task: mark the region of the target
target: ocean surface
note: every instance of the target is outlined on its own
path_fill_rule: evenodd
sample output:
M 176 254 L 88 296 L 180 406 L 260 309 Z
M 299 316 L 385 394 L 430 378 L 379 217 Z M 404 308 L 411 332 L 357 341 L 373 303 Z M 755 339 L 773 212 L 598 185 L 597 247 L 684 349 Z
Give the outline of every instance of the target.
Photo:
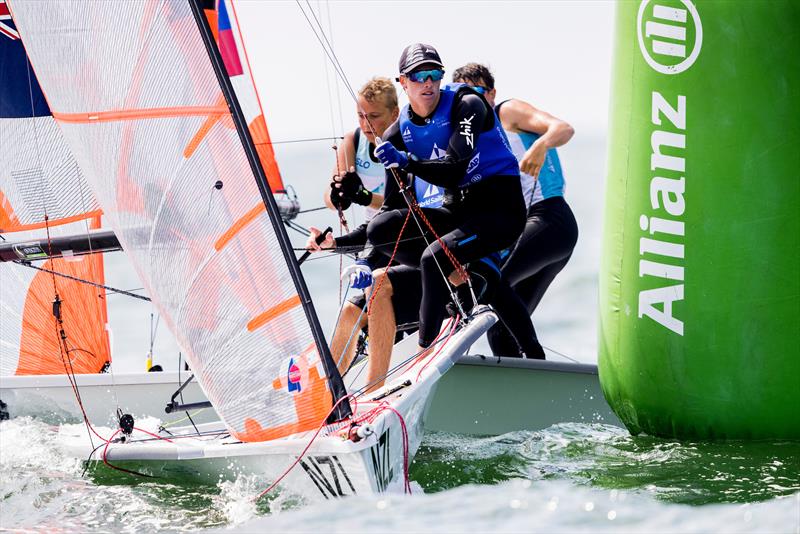
M 181 531 L 203 529 L 249 531 L 316 532 L 390 531 L 415 532 L 494 531 L 735 532 L 797 532 L 800 527 L 800 443 L 690 443 L 630 436 L 625 430 L 605 425 L 559 424 L 538 432 L 517 432 L 495 437 L 476 438 L 442 433 L 428 433 L 411 467 L 413 495 L 390 494 L 378 497 L 356 497 L 310 505 L 279 491 L 256 506 L 252 499 L 271 482 L 246 476 L 212 485 L 179 479 L 145 481 L 107 470 L 83 476 L 81 462 L 60 452 L 58 429 L 39 420 L 24 418 L 0 423 L 0 528 L 25 531 L 94 532 Z
M 452 531 L 775 532 L 800 533 L 800 443 L 774 442 L 690 443 L 632 435 L 614 426 L 563 423 L 540 431 L 517 432 L 495 437 L 474 437 L 428 432 L 410 470 L 414 495 L 393 494 L 308 505 L 295 497 L 278 491 L 256 506 L 252 499 L 272 482 L 250 476 L 211 484 L 185 478 L 145 480 L 103 469 L 84 474 L 81 460 L 65 455 L 55 420 L 24 418 L 0 422 L 0 529 L 20 531 L 119 532 L 166 530 L 333 532 L 374 531 Z M 568 180 L 568 199 L 579 221 L 580 239 L 572 259 L 550 289 L 533 319 L 551 358 L 596 361 L 597 283 L 602 222 L 605 146 L 604 139 L 578 136 L 560 152 Z M 142 371 L 150 339 L 150 306 L 116 296 L 109 299 L 115 372 Z M 295 188 L 305 210 L 318 207 L 331 170 L 332 152 L 328 143 L 275 145 L 285 180 Z M 338 257 L 320 257 L 303 265 L 325 332 L 331 333 L 339 305 Z M 155 320 L 155 361 L 170 370 L 177 366 L 179 347 Z M 109 260 L 108 284 L 128 289 L 139 287 L 121 255 Z M 339 228 L 335 217 L 327 209 L 299 215 L 298 224 Z M 305 239 L 292 231 L 294 242 L 300 247 Z M 485 343 L 478 343 L 472 352 L 486 351 Z

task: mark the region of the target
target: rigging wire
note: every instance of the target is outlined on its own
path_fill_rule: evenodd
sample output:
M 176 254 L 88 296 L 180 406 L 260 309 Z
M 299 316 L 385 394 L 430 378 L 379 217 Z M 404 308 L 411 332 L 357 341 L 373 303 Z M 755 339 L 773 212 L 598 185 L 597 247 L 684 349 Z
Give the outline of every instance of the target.
M 335 85 L 336 97 L 335 101 L 337 105 L 339 122 L 339 131 L 343 133 L 344 129 L 343 113 L 339 85 L 338 81 Z M 333 37 L 333 29 L 331 19 L 330 3 L 326 0 L 325 3 L 325 10 L 327 15 L 328 31 L 328 35 L 330 35 L 331 47 L 332 49 Z M 319 0 L 318 2 L 318 12 L 321 17 L 321 9 L 319 9 Z M 308 5 L 308 0 L 305 1 Z
M 92 432 L 102 439 L 90 425 L 83 406 L 67 344 L 67 339 L 61 316 L 61 306 L 62 302 L 60 298 L 55 274 L 51 274 L 54 296 L 52 312 L 55 317 L 54 329 L 59 350 L 59 354 L 67 376 L 83 415 L 84 422 L 91 445 L 93 448 Z M 32 67 L 26 57 L 26 71 L 28 83 L 31 114 L 31 123 L 33 127 L 37 168 L 41 174 L 39 182 L 39 193 L 42 200 L 42 205 L 48 248 L 48 255 L 52 256 L 52 243 L 47 202 L 49 197 L 45 194 L 45 175 L 42 168 L 41 159 L 41 150 L 33 97 L 32 82 Z M 51 266 L 54 261 L 50 260 Z
M 298 215 L 301 214 L 313 212 L 320 211 L 328 209 L 327 206 L 322 206 L 320 207 L 313 208 L 297 211 Z
M 13 261 L 13 263 L 50 274 L 54 277 L 57 276 L 109 291 L 115 294 L 119 294 L 146 301 L 152 301 L 149 297 L 138 295 L 129 291 L 108 286 L 50 269 L 37 266 L 22 260 Z
M 322 136 L 324 137 L 293 139 L 265 142 L 261 144 L 267 145 L 290 144 L 294 143 L 309 142 L 337 140 L 343 140 L 345 136 Z
M 392 175 L 402 192 L 410 211 L 413 212 L 413 218 L 428 246 L 432 244 L 426 236 L 420 219 L 424 222 L 435 238 L 447 258 L 453 265 L 454 269 L 468 286 L 475 302 L 476 300 L 471 281 L 466 270 L 441 239 L 417 203 L 407 193 L 407 189 L 397 169 L 390 169 Z M 325 34 L 324 30 L 311 9 L 310 12 L 316 23 L 316 28 L 301 4 L 300 0 L 296 0 L 297 4 L 310 26 L 312 31 L 328 57 L 356 105 L 358 101 L 357 97 L 336 54 L 330 41 Z M 445 281 L 446 286 L 453 300 L 460 309 L 462 305 L 455 295 L 455 291 L 449 282 L 448 276 L 444 274 L 444 270 L 434 255 L 434 260 Z M 371 124 L 367 116 L 366 120 Z

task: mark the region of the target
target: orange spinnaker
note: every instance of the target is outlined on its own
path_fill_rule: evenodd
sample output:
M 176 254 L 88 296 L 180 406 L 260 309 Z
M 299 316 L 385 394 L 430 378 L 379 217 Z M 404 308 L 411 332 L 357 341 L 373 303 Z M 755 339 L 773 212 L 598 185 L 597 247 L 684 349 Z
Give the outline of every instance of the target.
M 98 373 L 111 358 L 108 336 L 105 329 L 108 319 L 104 296 L 101 290 L 83 283 L 56 277 L 56 287 L 63 303 L 61 312 L 69 351 L 67 355 L 72 364 L 70 371 L 79 374 Z M 53 315 L 53 274 L 37 272 L 28 289 L 24 307 L 17 375 L 62 374 L 66 372 L 56 319 Z M 101 284 L 105 284 L 103 255 L 88 255 L 68 261 L 64 259 L 47 260 L 41 267 Z M 99 228 L 99 218 L 95 218 L 92 227 Z

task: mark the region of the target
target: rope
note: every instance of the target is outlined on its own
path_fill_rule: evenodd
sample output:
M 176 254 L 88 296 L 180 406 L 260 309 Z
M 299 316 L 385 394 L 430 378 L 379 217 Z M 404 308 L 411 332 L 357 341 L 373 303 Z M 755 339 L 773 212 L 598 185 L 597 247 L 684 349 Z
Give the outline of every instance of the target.
M 383 274 L 371 294 L 367 307 L 369 317 L 371 314 L 372 308 L 372 304 L 384 281 L 388 275 L 388 271 L 392 264 L 400 244 L 400 240 L 410 217 L 411 212 L 409 211 L 399 232 L 398 237 L 388 263 Z
M 15 263 L 30 268 L 50 274 L 89 285 L 98 288 L 124 295 L 149 302 L 151 299 L 144 296 L 135 294 L 125 290 L 115 288 L 97 283 L 77 277 L 56 271 L 36 266 L 18 259 Z M 48 243 L 50 243 L 49 232 L 48 234 Z M 54 282 L 54 289 L 55 287 L 55 280 Z
M 345 395 L 336 402 L 326 416 L 322 420 L 319 426 L 311 438 L 306 446 L 297 457 L 281 475 L 267 488 L 260 493 L 254 500 L 254 502 L 258 502 L 261 498 L 267 494 L 277 486 L 291 471 L 300 461 L 307 452 L 324 427 L 328 418 L 340 404 L 346 399 L 351 399 L 357 406 L 357 402 L 353 395 Z M 354 414 L 356 410 L 354 406 L 353 410 Z
M 154 475 L 150 475 L 136 471 L 113 465 L 108 461 L 107 454 L 108 448 L 113 441 L 114 437 L 122 431 L 121 429 L 117 429 L 108 440 L 107 439 L 103 449 L 102 460 L 106 466 L 116 470 L 130 474 L 147 478 L 160 478 Z M 172 441 L 168 438 L 162 437 L 145 430 L 135 427 L 132 429 L 151 436 L 159 440 L 163 440 L 172 443 Z

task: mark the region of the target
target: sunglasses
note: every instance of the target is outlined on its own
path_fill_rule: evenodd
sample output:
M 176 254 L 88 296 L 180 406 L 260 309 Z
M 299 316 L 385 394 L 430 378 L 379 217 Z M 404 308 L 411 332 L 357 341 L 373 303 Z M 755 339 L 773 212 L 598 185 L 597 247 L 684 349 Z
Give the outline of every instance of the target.
M 471 86 L 471 88 L 480 94 L 482 94 L 482 95 L 488 92 L 490 90 L 485 87 L 475 85 L 477 86 Z
M 411 80 L 418 83 L 423 83 L 429 78 L 434 82 L 442 80 L 445 74 L 444 70 L 440 69 L 434 69 L 430 70 L 425 70 L 415 71 L 407 74 L 406 76 Z

